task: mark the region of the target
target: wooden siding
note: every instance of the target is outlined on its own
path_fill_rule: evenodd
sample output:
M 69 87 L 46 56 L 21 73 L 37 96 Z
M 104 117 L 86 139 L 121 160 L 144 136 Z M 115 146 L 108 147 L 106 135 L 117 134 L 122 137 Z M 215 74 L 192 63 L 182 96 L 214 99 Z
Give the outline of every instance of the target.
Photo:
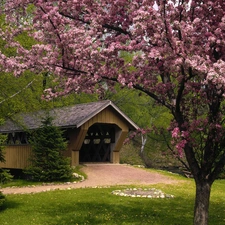
M 88 130 L 92 125 L 97 123 L 108 124 L 112 124 L 116 125 L 115 136 L 115 143 L 110 143 L 112 153 L 111 156 L 110 162 L 113 163 L 119 163 L 119 152 L 127 135 L 129 131 L 129 125 L 125 119 L 117 112 L 111 107 L 109 107 L 103 110 L 98 114 L 93 117 L 80 127 L 80 129 L 79 134 L 75 137 L 78 138 L 74 141 L 72 145 L 73 151 L 77 151 L 72 154 L 72 165 L 74 166 L 79 164 L 79 157 L 78 160 L 79 154 L 79 150 L 80 150 L 86 134 Z
M 69 143 L 67 151 L 63 154 L 67 157 L 71 157 L 71 166 L 75 166 L 79 164 L 79 150 L 80 150 L 88 130 L 92 125 L 97 123 L 102 124 L 115 124 L 115 143 L 112 143 L 110 147 L 112 152 L 110 161 L 113 163 L 119 163 L 119 152 L 126 137 L 129 131 L 129 123 L 112 107 L 107 107 L 96 115 L 91 118 L 77 129 L 68 129 L 69 139 Z M 28 145 L 14 145 L 12 146 L 7 146 L 5 149 L 5 155 L 6 163 L 0 163 L 0 167 L 4 168 L 8 168 L 23 169 L 30 164 L 28 160 L 31 154 L 31 147 Z
M 31 147 L 28 145 L 14 145 L 12 146 L 6 146 L 6 148 L 4 150 L 5 154 L 5 158 L 6 162 L 4 163 L 0 163 L 0 167 L 4 168 L 21 169 L 25 168 L 26 167 L 30 164 L 28 160 L 31 154 Z
M 82 145 L 86 135 L 87 132 L 88 131 L 81 128 L 77 128 L 79 129 L 73 129 L 69 131 L 69 142 L 68 149 L 71 151 L 79 151 Z
M 84 130 L 88 130 L 89 127 L 94 124 L 97 123 L 115 124 L 123 130 L 128 130 L 128 123 L 122 117 L 119 113 L 115 111 L 112 107 L 109 107 L 103 110 L 99 113 L 93 117 L 84 124 L 83 123 L 82 127 Z
M 128 134 L 128 131 L 122 131 L 117 139 L 116 143 L 114 144 L 116 144 L 114 150 L 112 151 L 119 152 L 122 147 L 125 140 Z

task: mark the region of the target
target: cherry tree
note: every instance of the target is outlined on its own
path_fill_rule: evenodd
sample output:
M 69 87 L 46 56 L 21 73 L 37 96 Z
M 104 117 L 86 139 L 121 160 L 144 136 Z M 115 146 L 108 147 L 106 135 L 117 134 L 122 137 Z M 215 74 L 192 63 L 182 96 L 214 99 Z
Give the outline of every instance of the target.
M 84 92 L 102 91 L 104 85 L 113 86 L 113 83 L 117 82 L 124 86 L 140 90 L 168 109 L 173 117 L 169 128 L 172 136 L 172 144 L 180 157 L 185 157 L 196 182 L 196 197 L 194 213 L 194 225 L 208 225 L 208 214 L 211 186 L 225 165 L 225 127 L 224 123 L 225 71 L 225 0 L 199 0 L 134 0 L 130 1 L 124 0 L 60 0 L 56 1 L 48 0 L 6 0 L 2 5 L 2 9 L 6 15 L 4 29 L 0 30 L 0 37 L 8 41 L 9 46 L 17 49 L 17 54 L 12 56 L 5 55 L 2 51 L 0 55 L 1 69 L 7 72 L 13 71 L 16 76 L 20 76 L 26 69 L 36 73 L 47 72 L 57 75 L 59 84 L 57 90 L 46 89 L 46 99 L 74 92 Z M 27 32 L 37 43 L 29 49 L 21 45 L 15 38 L 20 32 Z M 129 54 L 130 60 L 125 59 L 124 54 Z

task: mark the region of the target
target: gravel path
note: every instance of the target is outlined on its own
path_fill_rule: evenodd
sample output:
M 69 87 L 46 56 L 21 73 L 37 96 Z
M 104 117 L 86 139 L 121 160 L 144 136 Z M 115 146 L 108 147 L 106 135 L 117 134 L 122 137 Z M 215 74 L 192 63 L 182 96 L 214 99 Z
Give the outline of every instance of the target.
M 61 190 L 65 189 L 80 188 L 90 187 L 105 186 L 121 185 L 142 184 L 144 185 L 162 183 L 170 184 L 173 183 L 177 183 L 177 181 L 160 174 L 156 172 L 150 172 L 143 169 L 127 165 L 121 164 L 86 164 L 81 170 L 87 174 L 88 178 L 82 182 L 74 183 L 59 184 L 44 186 L 25 187 L 15 188 L 17 187 L 9 188 L 4 188 L 0 190 L 5 194 L 17 194 L 34 193 L 53 190 L 59 189 Z

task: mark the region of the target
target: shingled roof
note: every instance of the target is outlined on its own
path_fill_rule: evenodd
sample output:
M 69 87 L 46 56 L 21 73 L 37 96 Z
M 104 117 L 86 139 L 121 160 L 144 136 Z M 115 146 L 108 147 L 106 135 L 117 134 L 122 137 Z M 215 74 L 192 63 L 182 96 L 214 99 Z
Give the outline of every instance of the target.
M 52 109 L 48 114 L 53 117 L 53 125 L 58 127 L 67 128 L 71 127 L 78 128 L 90 119 L 107 107 L 111 106 L 115 110 L 129 123 L 131 128 L 135 130 L 139 127 L 130 119 L 114 104 L 110 100 L 103 101 L 81 104 L 77 104 L 73 106 Z M 45 116 L 47 112 L 42 110 L 43 111 L 39 111 L 32 113 L 27 113 L 16 115 L 15 118 L 7 120 L 0 128 L 0 133 L 4 133 L 17 132 L 23 131 L 26 129 L 30 130 L 39 128 L 41 126 L 41 122 Z

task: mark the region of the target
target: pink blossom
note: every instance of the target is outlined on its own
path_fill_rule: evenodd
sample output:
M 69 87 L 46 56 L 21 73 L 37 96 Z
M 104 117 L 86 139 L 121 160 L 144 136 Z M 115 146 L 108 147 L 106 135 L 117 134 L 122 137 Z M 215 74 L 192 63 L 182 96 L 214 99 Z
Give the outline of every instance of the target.
M 187 141 L 183 139 L 184 140 L 182 140 L 176 144 L 176 147 L 178 154 L 179 157 L 182 158 L 184 154 L 184 148 L 187 143 Z
M 102 86 L 97 84 L 103 79 L 109 89 L 113 89 L 113 82 L 117 82 L 124 86 L 137 89 L 153 99 L 158 104 L 166 108 L 166 116 L 170 113 L 172 137 L 171 143 L 177 150 L 179 155 L 183 155 L 183 149 L 188 145 L 195 156 L 207 151 L 207 141 L 216 142 L 222 141 L 225 135 L 224 126 L 224 118 L 225 78 L 225 21 L 224 4 L 222 0 L 207 1 L 203 4 L 199 1 L 165 1 L 137 0 L 127 1 L 123 0 L 109 1 L 102 0 L 96 1 L 84 0 L 50 1 L 15 0 L 5 0 L 0 13 L 5 15 L 7 27 L 0 28 L 0 38 L 8 42 L 3 46 L 0 56 L 0 64 L 2 72 L 10 72 L 18 76 L 22 75 L 26 70 L 38 74 L 47 71 L 57 77 L 58 89 L 45 91 L 47 99 L 68 94 L 72 92 L 102 93 Z M 36 41 L 31 49 L 27 49 L 18 42 L 16 37 L 24 31 Z M 30 4 L 34 5 L 33 15 L 26 15 Z M 15 54 L 7 54 L 5 50 L 14 47 Z M 214 162 L 219 162 L 222 154 L 217 153 L 218 159 Z M 196 157 L 196 161 L 201 165 L 201 158 Z
M 174 138 L 178 138 L 180 135 L 180 129 L 177 127 L 175 127 L 172 132 L 172 137 Z

